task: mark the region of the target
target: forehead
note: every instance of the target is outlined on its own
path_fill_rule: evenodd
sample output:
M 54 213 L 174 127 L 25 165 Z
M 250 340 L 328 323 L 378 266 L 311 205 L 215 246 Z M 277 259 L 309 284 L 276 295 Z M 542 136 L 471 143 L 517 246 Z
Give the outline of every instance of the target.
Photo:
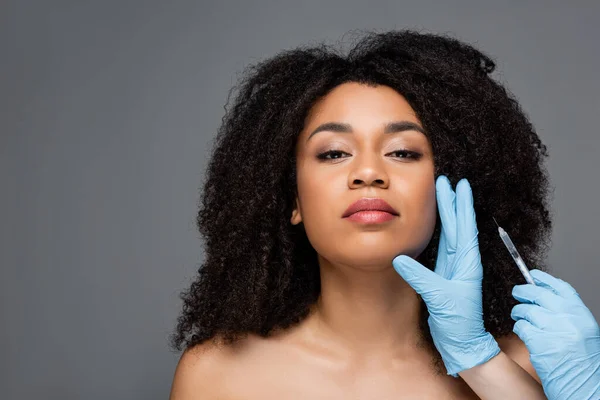
M 375 121 L 400 119 L 420 123 L 414 110 L 402 95 L 390 87 L 382 85 L 372 86 L 355 82 L 347 82 L 336 87 L 312 106 L 305 121 L 305 126 L 314 123 L 319 123 L 325 120 L 344 120 L 348 122 L 363 120 Z

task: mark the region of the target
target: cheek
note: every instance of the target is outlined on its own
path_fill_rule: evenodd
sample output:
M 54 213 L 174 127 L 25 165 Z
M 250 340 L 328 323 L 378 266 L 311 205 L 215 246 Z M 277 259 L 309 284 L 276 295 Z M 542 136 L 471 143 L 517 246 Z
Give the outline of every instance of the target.
M 430 239 L 432 235 L 435 228 L 437 216 L 437 203 L 435 189 L 435 184 L 433 183 L 430 189 L 427 193 L 425 197 L 427 199 L 424 203 L 424 207 L 422 211 L 423 219 L 423 223 L 427 228 L 427 235 Z
M 432 184 L 421 190 L 418 195 L 413 198 L 409 214 L 406 216 L 411 229 L 415 234 L 416 244 L 417 248 L 415 252 L 419 254 L 427 247 L 433 235 L 435 229 L 437 217 L 437 205 L 435 189 L 435 185 L 432 180 Z
M 431 240 L 434 231 L 437 218 L 437 204 L 435 192 L 435 182 L 427 176 L 425 182 L 421 181 L 412 185 L 407 182 L 407 188 L 404 205 L 403 209 L 404 213 L 402 216 L 403 221 L 401 233 L 406 244 L 406 250 L 409 255 L 416 257 L 425 249 Z
M 335 176 L 327 176 L 316 171 L 303 170 L 298 172 L 297 178 L 298 192 L 304 230 L 311 244 L 319 254 L 330 254 L 333 249 L 339 247 L 339 251 L 343 250 L 346 244 L 342 239 L 346 222 L 342 221 L 342 214 L 344 210 L 344 201 L 348 201 L 347 186 L 347 181 Z
M 421 194 L 420 200 L 420 210 L 419 214 L 421 215 L 423 220 L 423 224 L 428 226 L 432 225 L 431 230 L 434 228 L 437 215 L 437 204 L 435 186 L 434 182 L 430 182 L 432 183 L 425 188 Z
M 312 225 L 319 225 L 319 222 L 324 223 L 328 220 L 334 218 L 340 211 L 335 207 L 340 207 L 340 198 L 343 198 L 339 191 L 343 192 L 345 183 L 330 177 L 323 176 L 316 173 L 312 174 L 306 172 L 298 175 L 298 195 L 301 205 L 302 217 L 304 224 L 307 228 Z

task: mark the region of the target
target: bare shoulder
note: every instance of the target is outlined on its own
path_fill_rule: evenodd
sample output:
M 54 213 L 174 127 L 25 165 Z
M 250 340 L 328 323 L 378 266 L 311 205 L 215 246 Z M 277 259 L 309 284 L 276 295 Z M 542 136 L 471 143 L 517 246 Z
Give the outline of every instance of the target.
M 227 352 L 216 340 L 210 340 L 187 349 L 183 352 L 178 362 L 171 387 L 170 400 L 208 400 L 220 397 L 218 390 L 221 386 L 220 380 L 225 376 L 224 371 L 228 357 Z
M 522 368 L 526 371 L 537 381 L 541 384 L 541 381 L 530 361 L 530 354 L 524 342 L 514 333 L 510 333 L 509 335 L 496 339 L 502 351 Z

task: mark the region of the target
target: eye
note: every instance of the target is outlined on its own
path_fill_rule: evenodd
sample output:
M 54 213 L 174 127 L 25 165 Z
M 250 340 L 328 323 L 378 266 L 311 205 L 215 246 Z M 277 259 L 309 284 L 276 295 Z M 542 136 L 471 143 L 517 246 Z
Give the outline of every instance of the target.
M 423 154 L 408 150 L 397 150 L 387 154 L 395 154 L 399 155 L 395 158 L 406 159 L 413 159 L 417 160 L 421 158 Z M 341 157 L 336 157 L 342 154 L 349 154 L 343 151 L 335 150 L 330 150 L 317 155 L 317 158 L 321 160 L 327 160 L 325 161 L 338 159 Z
M 329 158 L 328 156 L 332 155 L 347 154 L 349 154 L 345 152 L 336 150 L 331 150 L 319 154 L 317 157 L 318 159 L 323 160 L 330 160 L 337 159 L 337 157 L 335 157 Z
M 408 150 L 397 150 L 395 151 L 387 154 L 398 154 L 403 155 L 397 158 L 406 158 L 413 159 L 417 160 L 421 158 L 422 154 L 420 153 Z

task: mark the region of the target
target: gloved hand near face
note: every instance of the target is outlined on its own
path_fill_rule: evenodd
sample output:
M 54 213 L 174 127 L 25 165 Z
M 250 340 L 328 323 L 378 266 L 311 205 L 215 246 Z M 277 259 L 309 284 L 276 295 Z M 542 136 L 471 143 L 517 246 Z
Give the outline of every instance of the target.
M 456 377 L 459 372 L 484 363 L 501 352 L 495 338 L 484 328 L 482 304 L 482 286 L 483 270 L 478 243 L 478 234 L 471 188 L 466 178 L 459 181 L 454 192 L 447 177 L 441 175 L 436 181 L 436 195 L 442 226 L 435 269 L 433 272 L 410 257 L 403 255 L 396 257 L 392 262 L 394 269 L 420 294 L 427 306 L 430 315 L 428 321 L 433 341 L 443 360 L 449 375 Z

